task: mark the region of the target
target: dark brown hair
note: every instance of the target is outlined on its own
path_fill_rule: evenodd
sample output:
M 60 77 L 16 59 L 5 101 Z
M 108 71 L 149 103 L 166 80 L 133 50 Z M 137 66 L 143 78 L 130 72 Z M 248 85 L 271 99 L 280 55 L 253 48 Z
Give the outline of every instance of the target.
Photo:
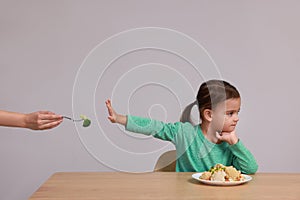
M 201 84 L 197 94 L 196 101 L 188 105 L 184 110 L 181 117 L 180 121 L 185 122 L 191 122 L 191 116 L 190 116 L 192 108 L 194 105 L 198 105 L 199 110 L 200 114 L 200 118 L 203 119 L 203 111 L 206 109 L 213 109 L 220 103 L 226 100 L 233 98 L 240 98 L 240 95 L 238 91 L 234 86 L 227 82 L 222 80 L 210 80 Z

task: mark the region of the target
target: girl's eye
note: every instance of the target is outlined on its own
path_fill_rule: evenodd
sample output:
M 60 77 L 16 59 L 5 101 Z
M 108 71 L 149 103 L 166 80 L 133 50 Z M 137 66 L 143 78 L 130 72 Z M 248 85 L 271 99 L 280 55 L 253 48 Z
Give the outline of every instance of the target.
M 226 115 L 230 117 L 233 116 L 234 112 L 230 112 L 226 114 Z

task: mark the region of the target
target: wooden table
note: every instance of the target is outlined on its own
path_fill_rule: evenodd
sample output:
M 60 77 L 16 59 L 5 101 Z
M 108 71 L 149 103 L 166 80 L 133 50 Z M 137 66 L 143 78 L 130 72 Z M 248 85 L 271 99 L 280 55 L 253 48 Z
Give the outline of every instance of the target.
M 66 199 L 75 200 L 97 200 L 102 199 L 106 200 L 115 199 L 130 199 L 128 200 L 154 199 L 243 199 L 300 199 L 300 174 L 259 173 L 251 176 L 254 178 L 249 182 L 245 184 L 237 186 L 215 186 L 205 185 L 191 178 L 192 173 L 161 172 L 149 173 L 141 173 L 135 174 L 131 173 L 111 172 L 62 172 L 53 174 L 31 197 L 30 200 L 62 200 Z

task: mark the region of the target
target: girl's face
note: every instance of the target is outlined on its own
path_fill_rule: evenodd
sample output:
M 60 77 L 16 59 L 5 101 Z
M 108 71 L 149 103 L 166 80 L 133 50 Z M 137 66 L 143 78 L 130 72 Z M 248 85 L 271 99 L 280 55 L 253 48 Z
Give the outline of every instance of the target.
M 217 130 L 217 131 L 230 132 L 234 131 L 238 121 L 239 121 L 238 112 L 239 114 L 241 103 L 241 99 L 239 98 L 232 98 L 218 104 L 216 108 L 212 111 L 212 124 L 213 128 Z

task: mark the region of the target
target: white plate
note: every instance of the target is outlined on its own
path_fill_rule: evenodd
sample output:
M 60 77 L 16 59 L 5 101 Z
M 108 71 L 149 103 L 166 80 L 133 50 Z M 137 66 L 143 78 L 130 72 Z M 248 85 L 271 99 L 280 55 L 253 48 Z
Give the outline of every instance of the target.
M 196 173 L 192 175 L 192 179 L 193 178 L 201 182 L 202 183 L 210 185 L 225 186 L 229 186 L 238 185 L 248 182 L 252 180 L 252 177 L 248 175 L 242 174 L 244 176 L 244 180 L 242 181 L 231 181 L 233 182 L 226 181 L 222 182 L 224 181 L 213 181 L 205 180 L 198 178 L 203 174 L 201 173 Z

